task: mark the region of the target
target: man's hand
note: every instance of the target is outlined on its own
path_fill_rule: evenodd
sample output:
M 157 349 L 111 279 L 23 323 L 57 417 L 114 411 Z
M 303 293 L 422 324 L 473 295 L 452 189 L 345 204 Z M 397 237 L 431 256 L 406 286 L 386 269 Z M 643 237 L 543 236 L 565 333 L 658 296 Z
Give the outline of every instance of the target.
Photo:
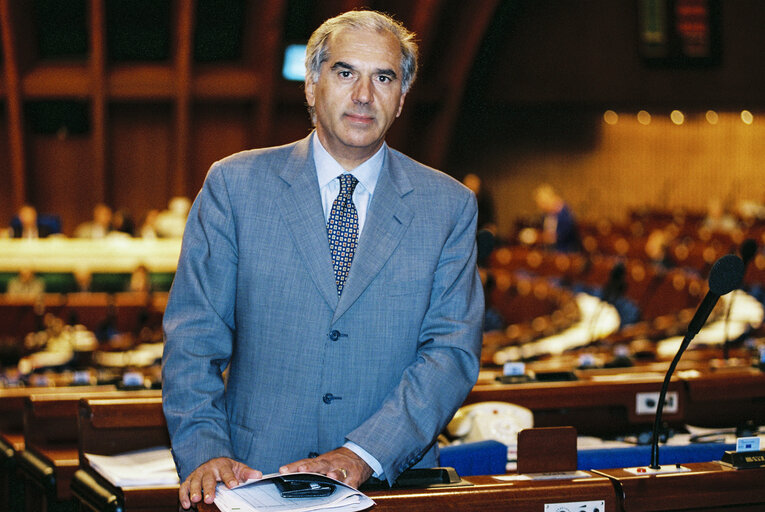
M 312 472 L 322 474 L 347 484 L 352 487 L 357 488 L 373 474 L 372 468 L 352 451 L 344 446 L 314 458 L 302 459 L 279 468 L 279 473 L 304 472 Z
M 179 491 L 179 501 L 184 509 L 190 508 L 193 503 L 199 503 L 204 496 L 204 503 L 212 504 L 215 496 L 215 489 L 217 482 L 224 482 L 226 486 L 230 488 L 250 479 L 258 479 L 262 477 L 262 472 L 248 467 L 244 464 L 225 457 L 221 457 L 212 459 L 196 468 L 180 486 Z

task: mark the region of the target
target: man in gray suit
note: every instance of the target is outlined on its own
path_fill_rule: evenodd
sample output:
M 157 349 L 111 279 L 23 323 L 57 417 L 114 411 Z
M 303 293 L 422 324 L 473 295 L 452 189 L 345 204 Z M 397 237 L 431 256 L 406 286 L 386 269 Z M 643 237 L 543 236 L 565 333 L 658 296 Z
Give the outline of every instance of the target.
M 352 11 L 326 21 L 308 41 L 305 95 L 316 129 L 305 139 L 285 146 L 241 152 L 214 163 L 191 210 L 184 235 L 182 251 L 164 320 L 166 339 L 163 367 L 164 407 L 181 482 L 179 497 L 184 508 L 202 500 L 212 502 L 217 481 L 229 485 L 270 472 L 313 471 L 359 486 L 372 475 L 392 483 L 406 468 L 438 464 L 435 440 L 476 381 L 479 365 L 483 295 L 476 268 L 475 232 L 477 211 L 475 196 L 460 183 L 389 148 L 383 138 L 400 111 L 417 69 L 414 35 L 388 17 L 372 11 Z

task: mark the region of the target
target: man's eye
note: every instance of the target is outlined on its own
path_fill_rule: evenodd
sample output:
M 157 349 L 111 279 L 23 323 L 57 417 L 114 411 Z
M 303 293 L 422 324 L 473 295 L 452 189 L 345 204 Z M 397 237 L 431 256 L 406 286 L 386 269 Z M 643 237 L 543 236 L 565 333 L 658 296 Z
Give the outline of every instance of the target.
M 352 75 L 353 74 L 349 71 L 345 70 L 339 72 L 339 76 L 342 78 L 350 78 Z
M 381 75 L 379 76 L 378 77 L 378 81 L 382 83 L 387 83 L 391 81 L 392 80 L 391 77 L 385 75 Z

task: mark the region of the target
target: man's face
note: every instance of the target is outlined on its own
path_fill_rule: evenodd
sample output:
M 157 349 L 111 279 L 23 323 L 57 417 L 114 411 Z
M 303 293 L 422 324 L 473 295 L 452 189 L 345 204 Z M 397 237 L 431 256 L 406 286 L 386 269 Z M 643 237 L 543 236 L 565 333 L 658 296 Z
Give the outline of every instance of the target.
M 322 144 L 346 169 L 355 167 L 373 155 L 382 145 L 386 133 L 402 109 L 405 97 L 401 90 L 401 49 L 395 36 L 386 31 L 372 32 L 364 30 L 344 29 L 330 38 L 328 42 L 328 60 L 322 63 L 321 71 L 317 82 L 313 82 L 309 73 L 305 89 L 308 105 L 315 108 L 317 133 Z

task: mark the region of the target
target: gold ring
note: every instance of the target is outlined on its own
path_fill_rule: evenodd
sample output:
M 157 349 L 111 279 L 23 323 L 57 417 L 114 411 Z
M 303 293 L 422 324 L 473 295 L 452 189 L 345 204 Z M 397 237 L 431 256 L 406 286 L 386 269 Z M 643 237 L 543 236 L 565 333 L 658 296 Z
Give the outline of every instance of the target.
M 343 468 L 339 468 L 335 471 L 342 473 L 343 480 L 345 480 L 347 477 L 347 473 L 346 469 Z

